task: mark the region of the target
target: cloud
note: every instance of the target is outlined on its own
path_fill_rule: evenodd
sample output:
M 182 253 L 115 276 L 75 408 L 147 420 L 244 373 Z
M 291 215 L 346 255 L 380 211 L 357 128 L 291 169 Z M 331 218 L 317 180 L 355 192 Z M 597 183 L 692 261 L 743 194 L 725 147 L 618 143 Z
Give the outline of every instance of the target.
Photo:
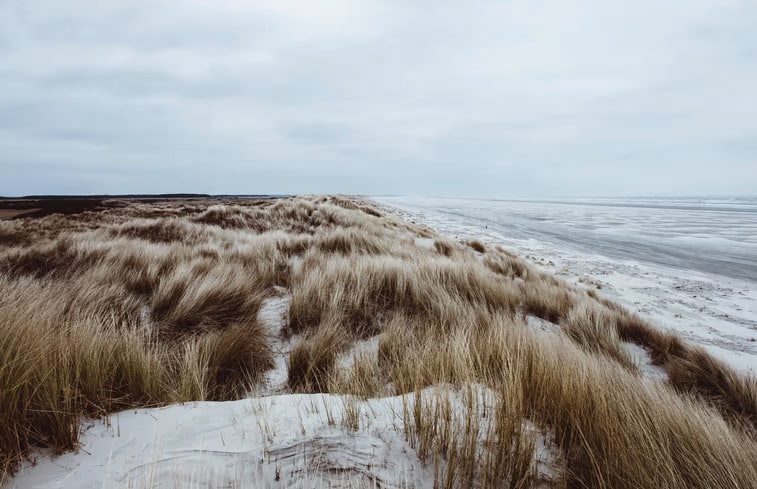
M 693 0 L 689 2 L 550 0 L 464 3 L 411 1 L 331 0 L 322 2 L 221 0 L 100 2 L 6 0 L 0 8 L 0 194 L 198 191 L 225 193 L 398 193 L 499 196 L 743 193 L 757 189 L 755 108 L 757 76 L 757 4 L 748 0 Z

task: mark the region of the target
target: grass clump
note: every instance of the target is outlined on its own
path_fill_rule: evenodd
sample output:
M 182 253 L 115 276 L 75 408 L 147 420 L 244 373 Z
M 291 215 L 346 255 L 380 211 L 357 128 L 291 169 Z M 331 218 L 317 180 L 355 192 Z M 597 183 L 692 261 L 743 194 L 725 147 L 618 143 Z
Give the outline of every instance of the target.
M 487 253 L 484 259 L 484 265 L 492 271 L 507 278 L 511 279 L 516 278 L 527 279 L 529 267 L 525 261 L 519 258 L 497 251 L 495 254 Z
M 601 309 L 594 307 L 589 303 L 585 303 L 573 307 L 561 322 L 561 326 L 568 336 L 585 349 L 608 356 L 627 369 L 633 372 L 639 372 L 636 364 L 626 351 L 622 348 L 616 328 L 611 316 Z
M 449 257 L 454 255 L 456 251 L 459 251 L 458 246 L 455 242 L 447 239 L 434 239 L 434 247 L 438 253 L 444 256 Z
M 477 240 L 470 240 L 466 241 L 466 243 L 470 248 L 477 252 L 482 254 L 486 252 L 486 247 L 481 241 Z
M 202 399 L 218 401 L 240 398 L 252 389 L 260 379 L 263 373 L 274 367 L 273 356 L 268 343 L 260 340 L 266 336 L 261 325 L 256 322 L 246 324 L 234 324 L 223 329 L 187 341 L 184 346 L 184 355 L 179 374 L 180 399 Z
M 288 362 L 288 373 L 287 382 L 291 390 L 305 392 L 322 392 L 327 390 L 338 355 L 346 344 L 344 333 L 339 326 L 338 319 L 330 319 L 321 324 L 315 331 L 307 336 L 293 348 L 289 355 Z

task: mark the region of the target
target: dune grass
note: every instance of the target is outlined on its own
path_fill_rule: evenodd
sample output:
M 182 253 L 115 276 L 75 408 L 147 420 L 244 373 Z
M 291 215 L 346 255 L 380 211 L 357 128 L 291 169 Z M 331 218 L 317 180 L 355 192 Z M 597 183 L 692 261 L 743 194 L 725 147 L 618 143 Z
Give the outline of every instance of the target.
M 0 222 L 0 355 L 0 479 L 9 476 L 36 446 L 66 451 L 76 447 L 82 416 L 103 416 L 122 409 L 196 400 L 237 399 L 256 389 L 275 361 L 269 334 L 256 317 L 262 303 L 283 288 L 291 295 L 288 326 L 280 334 L 296 342 L 288 356 L 288 389 L 297 392 L 337 392 L 366 398 L 388 394 L 416 394 L 403 410 L 405 437 L 435 470 L 439 487 L 537 487 L 540 482 L 535 463 L 537 439 L 549 440 L 560 451 L 561 466 L 551 484 L 564 487 L 637 488 L 757 488 L 757 384 L 692 345 L 597 295 L 541 272 L 507 250 L 475 241 L 459 243 L 398 219 L 367 202 L 345 197 L 309 197 L 274 200 L 137 203 L 76 215 Z M 624 341 L 642 345 L 669 377 L 663 383 L 647 379 L 625 351 Z M 347 369 L 339 362 L 359 341 L 377 337 L 378 351 L 357 353 Z M 528 324 L 529 315 L 555 324 L 548 334 Z M 451 394 L 419 395 L 427 386 L 447 386 Z M 433 247 L 419 246 L 415 238 L 432 238 Z

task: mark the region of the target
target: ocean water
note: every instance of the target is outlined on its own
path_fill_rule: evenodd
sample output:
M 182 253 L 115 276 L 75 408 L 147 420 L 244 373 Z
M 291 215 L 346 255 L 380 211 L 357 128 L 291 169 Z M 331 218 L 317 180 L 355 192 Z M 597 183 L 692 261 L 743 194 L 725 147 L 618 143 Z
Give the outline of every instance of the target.
M 418 213 L 426 214 L 444 226 L 464 225 L 490 229 L 513 239 L 532 239 L 585 253 L 703 272 L 757 283 L 757 198 L 669 198 L 502 200 L 404 197 L 383 197 L 377 200 Z

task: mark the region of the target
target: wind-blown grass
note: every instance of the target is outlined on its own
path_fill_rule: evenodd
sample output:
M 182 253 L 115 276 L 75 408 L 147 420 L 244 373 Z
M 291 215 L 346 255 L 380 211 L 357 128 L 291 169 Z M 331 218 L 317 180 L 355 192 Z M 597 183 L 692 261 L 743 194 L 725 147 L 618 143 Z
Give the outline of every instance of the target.
M 658 329 L 614 303 L 538 271 L 502 248 L 477 242 L 459 243 L 398 219 L 364 201 L 343 197 L 315 197 L 274 200 L 202 201 L 125 205 L 98 212 L 0 223 L 0 265 L 0 478 L 8 476 L 35 446 L 65 451 L 76 447 L 81 417 L 106 415 L 122 409 L 196 400 L 238 399 L 256 388 L 274 363 L 269 333 L 256 317 L 262 302 L 284 288 L 291 296 L 288 327 L 281 334 L 296 341 L 288 357 L 288 390 L 303 392 L 337 392 L 365 397 L 387 394 L 417 393 L 403 411 L 405 434 L 424 460 L 436 466 L 439 486 L 454 487 L 537 487 L 533 453 L 539 435 L 557 446 L 563 462 L 558 483 L 566 487 L 635 488 L 694 488 L 757 487 L 757 384 L 673 334 Z M 623 341 L 642 345 L 669 376 L 665 383 L 647 380 L 623 347 Z M 338 361 L 357 341 L 377 337 L 378 351 L 358 354 L 346 370 Z M 465 395 L 421 397 L 422 388 L 442 385 Z M 528 325 L 528 315 L 554 323 L 554 330 L 546 334 Z M 433 239 L 433 247 L 417 245 L 419 237 Z

